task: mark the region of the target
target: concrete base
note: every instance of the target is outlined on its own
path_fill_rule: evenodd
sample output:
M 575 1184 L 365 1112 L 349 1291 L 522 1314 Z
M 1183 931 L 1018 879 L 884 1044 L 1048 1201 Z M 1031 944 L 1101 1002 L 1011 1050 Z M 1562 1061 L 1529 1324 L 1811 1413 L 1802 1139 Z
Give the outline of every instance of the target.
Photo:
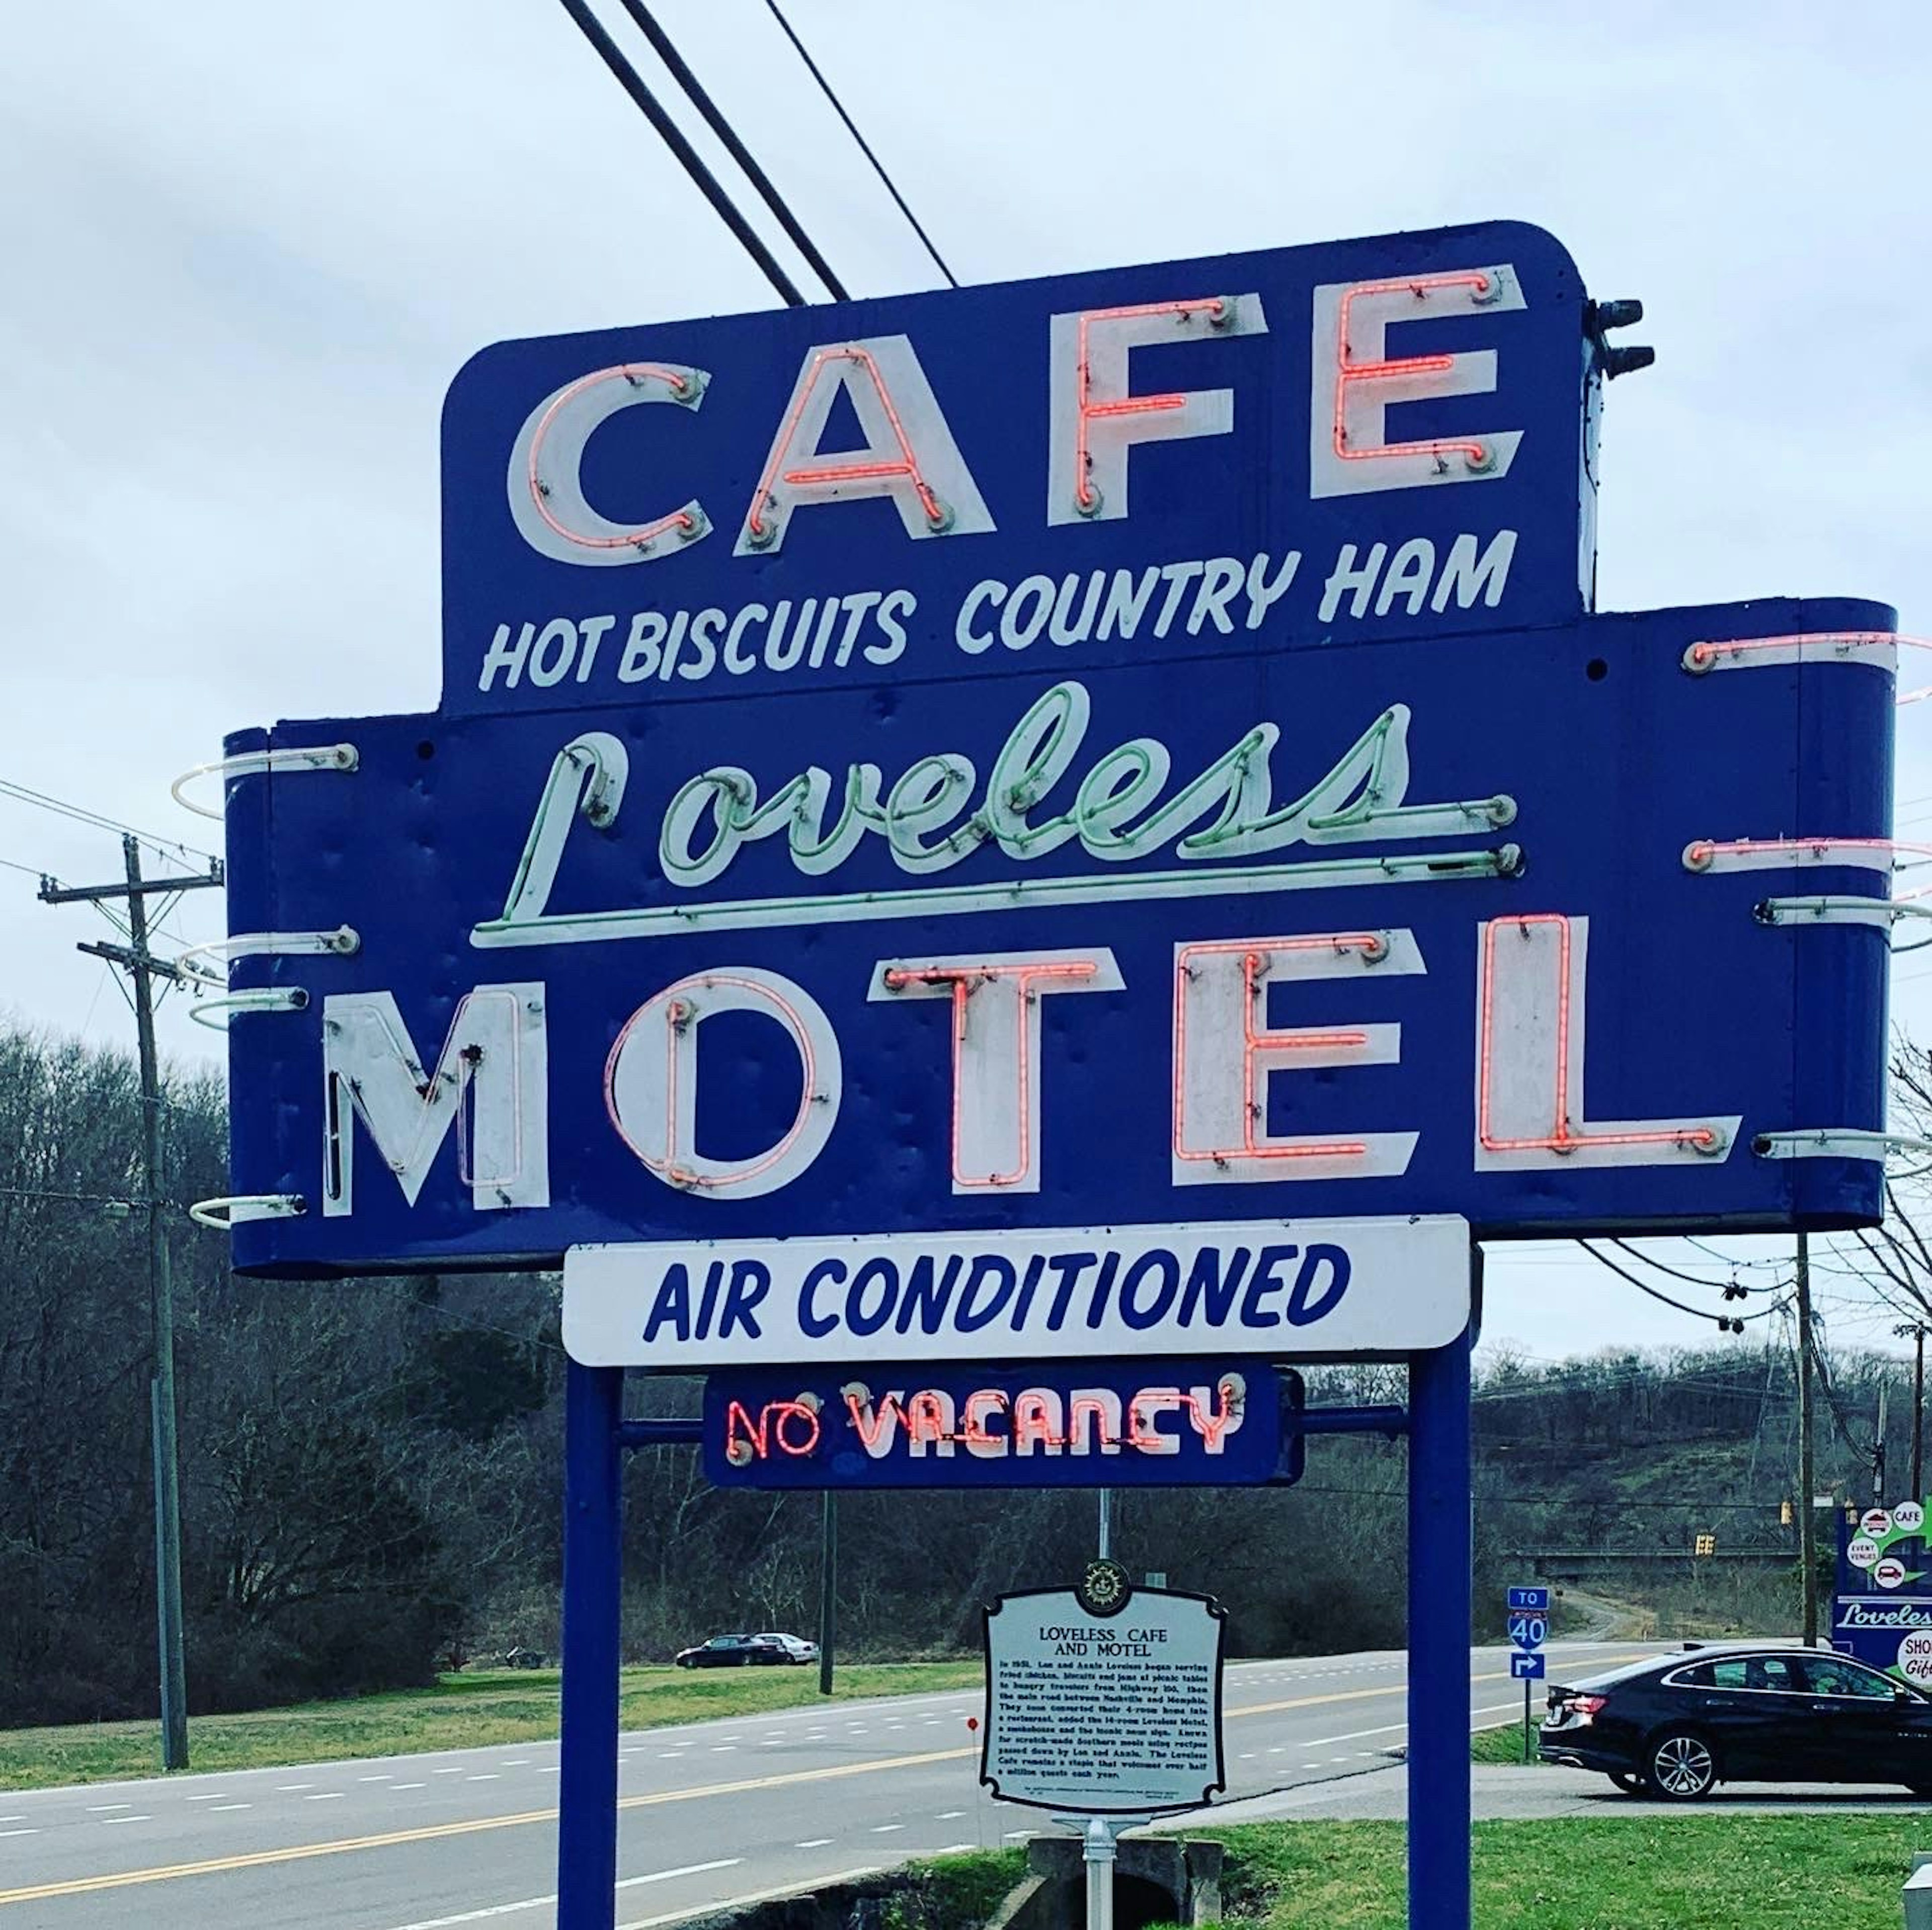
M 1220 1920 L 1222 1913 L 1220 1884 L 1223 1848 L 1219 1842 L 1132 1834 L 1118 1839 L 1114 1868 L 1114 1930 L 1141 1930 L 1156 1922 L 1198 1926 Z M 1079 1930 L 1085 1911 L 1084 1869 L 1081 1840 L 1069 1833 L 1034 1836 L 1028 1842 L 1029 1876 L 1011 1895 L 988 1926 L 988 1930 Z

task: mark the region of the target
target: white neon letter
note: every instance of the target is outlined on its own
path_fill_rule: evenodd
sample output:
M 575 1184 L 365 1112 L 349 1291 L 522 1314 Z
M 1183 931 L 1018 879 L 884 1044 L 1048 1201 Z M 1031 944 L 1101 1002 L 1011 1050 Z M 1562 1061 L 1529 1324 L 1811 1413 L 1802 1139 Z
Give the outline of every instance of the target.
M 736 555 L 775 553 L 782 547 L 791 512 L 800 505 L 884 496 L 892 499 L 908 535 L 917 538 L 988 532 L 995 527 L 908 337 L 896 335 L 827 346 L 808 352 L 735 545 Z M 841 394 L 848 398 L 866 438 L 860 450 L 820 454 L 820 443 L 831 410 Z
M 694 499 L 654 521 L 633 527 L 610 520 L 591 507 L 584 495 L 580 469 L 585 446 L 592 431 L 617 412 L 644 403 L 671 403 L 695 412 L 710 379 L 707 372 L 677 364 L 625 364 L 592 372 L 558 388 L 538 403 L 524 422 L 512 451 L 507 477 L 509 507 L 518 529 L 533 549 L 555 560 L 591 566 L 626 565 L 654 559 L 708 533 L 711 526 Z
M 1588 1122 L 1585 1116 L 1585 1030 L 1588 919 L 1543 913 L 1486 922 L 1478 925 L 1475 1167 L 1478 1171 L 1664 1164 L 1700 1158 L 1724 1160 L 1735 1143 L 1742 1116 Z
M 1129 352 L 1132 348 L 1267 333 L 1267 324 L 1258 293 L 1198 298 L 1053 316 L 1050 321 L 1050 430 L 1047 517 L 1049 525 L 1122 518 L 1128 514 L 1128 451 L 1134 442 L 1226 434 L 1233 427 L 1233 392 L 1223 389 L 1133 396 L 1129 391 Z
M 476 987 L 458 1002 L 431 1077 L 427 1076 L 392 993 L 382 991 L 329 995 L 323 1002 L 324 1147 L 323 1215 L 346 1217 L 353 1212 L 354 1121 L 358 1118 L 412 1206 L 443 1141 L 455 1126 L 459 1176 L 479 1211 L 549 1205 L 544 987 L 537 981 Z
M 1052 993 L 1118 991 L 1124 984 L 1110 950 L 1105 949 L 885 961 L 876 966 L 868 998 L 946 998 L 952 1005 L 952 1191 L 956 1194 L 988 1191 L 1031 1193 L 1040 1189 L 1040 1080 L 1033 1071 L 1040 1047 L 1040 998 Z
M 1401 929 L 1176 946 L 1172 1180 L 1176 1186 L 1400 1175 L 1407 1169 L 1418 1138 L 1416 1132 L 1338 1134 L 1318 1137 L 1276 1136 L 1266 1129 L 1268 1074 L 1274 1071 L 1395 1063 L 1400 1059 L 1400 1026 L 1394 1023 L 1274 1031 L 1267 1025 L 1267 987 L 1272 982 L 1424 972 L 1426 968 L 1412 932 Z
M 1520 311 L 1526 306 L 1514 268 L 1504 264 L 1371 283 L 1325 284 L 1314 289 L 1310 428 L 1310 494 L 1317 498 L 1499 478 L 1507 473 L 1522 437 L 1521 430 L 1496 430 L 1436 439 L 1390 442 L 1386 437 L 1385 411 L 1397 403 L 1493 392 L 1497 386 L 1497 355 L 1490 349 L 1388 357 L 1386 332 L 1393 324 L 1486 312 Z
M 712 1199 L 745 1199 L 772 1192 L 804 1173 L 822 1151 L 836 1122 L 842 1089 L 840 1048 L 826 1013 L 802 988 L 777 973 L 747 966 L 692 975 L 667 987 L 638 1009 L 622 1030 L 607 1062 L 604 1083 L 607 1110 L 618 1134 L 646 1167 L 666 1183 Z M 776 1020 L 787 1032 L 800 1061 L 801 1092 L 798 1112 L 787 1131 L 761 1154 L 730 1161 L 708 1158 L 694 1145 L 699 1034 L 704 1018 L 734 1011 L 758 1012 Z

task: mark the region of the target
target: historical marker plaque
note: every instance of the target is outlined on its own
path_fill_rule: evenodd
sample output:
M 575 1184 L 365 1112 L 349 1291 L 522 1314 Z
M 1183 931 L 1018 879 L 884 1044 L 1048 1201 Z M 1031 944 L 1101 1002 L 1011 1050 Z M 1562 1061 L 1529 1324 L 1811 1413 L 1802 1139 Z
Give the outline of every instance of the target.
M 1226 1785 L 1221 1730 L 1222 1639 L 1226 1615 L 1210 1597 L 1151 1587 L 1104 1591 L 1084 1589 L 1026 1591 L 1000 1597 L 985 1614 L 988 1703 L 980 1779 L 1000 1800 L 1078 1814 L 1132 1813 L 1196 1807 Z

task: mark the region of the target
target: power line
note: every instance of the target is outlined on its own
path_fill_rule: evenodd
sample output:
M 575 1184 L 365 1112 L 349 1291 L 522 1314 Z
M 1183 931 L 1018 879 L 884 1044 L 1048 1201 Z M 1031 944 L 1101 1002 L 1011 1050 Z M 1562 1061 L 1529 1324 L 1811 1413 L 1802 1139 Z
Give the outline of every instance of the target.
M 1789 1264 L 1788 1260 L 1781 1255 L 1754 1259 L 1738 1259 L 1725 1254 L 1718 1249 L 1694 1236 L 1680 1236 L 1687 1244 L 1711 1256 L 1716 1263 L 1738 1269 L 1748 1268 L 1758 1269 L 1769 1266 L 1783 1267 Z
M 560 4 L 695 184 L 781 297 L 790 306 L 806 306 L 806 299 L 723 188 L 688 139 L 583 0 L 560 0 Z
M 1634 1259 L 1674 1279 L 1706 1288 L 1724 1284 L 1680 1271 L 1640 1252 L 1624 1239 L 1612 1236 L 1607 1242 Z M 1738 1294 L 1778 1292 L 1790 1284 L 1788 1280 L 1778 1281 L 1767 1286 L 1747 1287 L 1734 1280 L 1726 1290 L 1729 1298 L 1730 1287 L 1735 1287 Z
M 10 781 L 0 779 L 0 794 L 96 829 L 134 838 L 159 856 L 184 854 L 214 861 L 218 856 L 178 840 L 166 840 L 84 807 Z
M 0 1197 L 50 1200 L 131 1209 L 135 1200 L 131 1194 L 103 1194 L 38 1188 L 26 1188 L 0 1185 Z M 159 1203 L 186 1210 L 186 1202 L 164 1200 Z
M 628 15 L 645 36 L 671 76 L 709 125 L 835 300 L 849 301 L 850 295 L 776 189 L 681 55 L 669 36 L 641 0 L 620 0 Z
M 1786 1302 L 1779 1302 L 1754 1314 L 1739 1316 L 1712 1314 L 1676 1299 L 1652 1286 L 1602 1253 L 1586 1240 L 1578 1242 L 1602 1265 L 1646 1294 L 1666 1305 L 1696 1318 L 1717 1320 L 1721 1326 L 1727 1321 L 1736 1327 L 1745 1320 L 1765 1318 L 1780 1311 Z
M 767 7 L 936 265 L 948 283 L 955 289 L 961 286 L 886 171 L 778 6 L 776 0 L 765 0 Z
M 1814 1335 L 1811 1352 L 1820 1380 L 1836 1431 L 1848 1449 L 1862 1460 L 1870 1461 L 1874 1450 L 1872 1443 L 1861 1446 L 1852 1436 L 1833 1383 L 1822 1348 L 1817 1345 Z

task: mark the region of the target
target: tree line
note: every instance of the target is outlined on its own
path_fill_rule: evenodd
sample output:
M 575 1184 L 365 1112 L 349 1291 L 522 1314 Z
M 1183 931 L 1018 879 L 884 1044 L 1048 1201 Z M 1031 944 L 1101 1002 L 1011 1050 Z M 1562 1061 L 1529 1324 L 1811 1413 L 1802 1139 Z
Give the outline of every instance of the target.
M 165 1080 L 164 1155 L 176 1281 L 184 1581 L 190 1710 L 200 1713 L 420 1683 L 466 1660 L 557 1648 L 563 1375 L 556 1278 L 534 1274 L 263 1283 L 231 1274 L 223 1239 L 188 1221 L 185 1202 L 225 1193 L 226 1116 L 219 1077 L 176 1069 Z M 0 1726 L 152 1715 L 155 1698 L 148 1273 L 136 1168 L 141 1100 L 130 1058 L 16 1027 L 0 1030 Z M 1711 1457 L 1732 1499 L 1771 1509 L 1790 1483 L 1789 1392 L 1776 1358 L 1742 1348 L 1666 1360 L 1633 1356 L 1549 1368 L 1499 1361 L 1478 1389 L 1479 1600 L 1558 1513 L 1599 1537 L 1688 1527 L 1654 1521 L 1637 1464 L 1662 1443 Z M 1400 1646 L 1404 1630 L 1404 1454 L 1399 1443 L 1354 1437 L 1311 1442 L 1306 1478 L 1294 1489 L 1128 1490 L 1117 1497 L 1114 1548 L 1129 1566 L 1219 1596 L 1236 1653 Z M 971 1653 L 982 1603 L 1000 1590 L 1062 1584 L 1094 1549 L 1096 1500 L 1090 1490 L 850 1493 L 840 1499 L 838 1602 L 842 1652 L 883 1659 Z M 819 1581 L 819 1497 L 713 1489 L 688 1448 L 650 1448 L 628 1458 L 625 1503 L 625 1653 L 656 1660 L 722 1628 L 814 1629 Z M 1311 1374 L 1311 1400 L 1400 1401 L 1400 1371 L 1371 1366 Z M 694 1413 L 698 1383 L 632 1376 L 633 1413 Z M 1862 1399 L 1876 1365 L 1838 1359 L 1840 1398 Z

